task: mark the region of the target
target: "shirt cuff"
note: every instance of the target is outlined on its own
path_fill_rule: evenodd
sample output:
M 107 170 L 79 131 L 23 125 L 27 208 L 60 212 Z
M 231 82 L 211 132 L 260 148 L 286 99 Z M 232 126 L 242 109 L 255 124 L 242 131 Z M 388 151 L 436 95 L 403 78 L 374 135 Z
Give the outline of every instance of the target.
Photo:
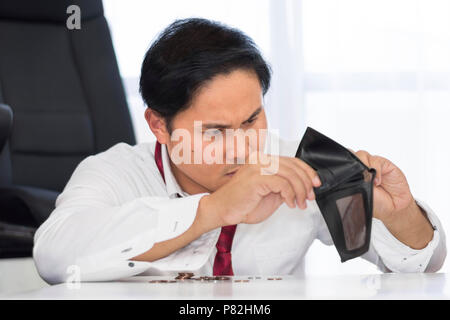
M 220 234 L 220 227 L 202 235 L 190 243 L 167 256 L 152 262 L 145 262 L 147 266 L 146 274 L 152 274 L 152 270 L 157 271 L 154 273 L 169 272 L 173 272 L 194 271 L 198 270 L 206 264 L 214 249 L 218 238 Z M 200 199 L 210 193 L 203 193 L 181 198 L 171 199 L 168 205 L 167 201 L 152 202 L 150 206 L 158 212 L 158 222 L 155 234 L 154 243 L 165 241 L 176 237 L 184 233 L 193 223 L 195 219 Z
M 159 201 L 152 200 L 150 206 L 158 212 L 158 221 L 156 231 L 155 242 L 162 242 L 176 237 L 182 234 L 189 229 L 189 228 L 193 223 L 195 219 L 200 199 L 204 196 L 210 193 L 202 193 L 186 197 L 172 199 L 168 202 L 166 199 Z M 146 201 L 145 197 L 142 201 Z
M 375 249 L 386 267 L 393 272 L 424 272 L 434 252 L 440 241 L 440 234 L 438 228 L 437 218 L 432 211 L 426 204 L 415 198 L 417 204 L 423 209 L 432 225 L 434 230 L 433 237 L 426 247 L 422 249 L 414 249 L 406 245 L 397 239 L 387 228 L 382 221 L 376 218 L 373 218 L 372 227 L 372 242 Z
M 163 272 L 191 272 L 198 273 L 208 262 L 211 255 L 215 251 L 215 246 L 220 235 L 221 228 L 218 228 L 204 234 L 186 246 L 174 252 L 166 257 L 150 263 L 150 268 L 145 274 L 152 274 L 152 268 L 155 274 Z

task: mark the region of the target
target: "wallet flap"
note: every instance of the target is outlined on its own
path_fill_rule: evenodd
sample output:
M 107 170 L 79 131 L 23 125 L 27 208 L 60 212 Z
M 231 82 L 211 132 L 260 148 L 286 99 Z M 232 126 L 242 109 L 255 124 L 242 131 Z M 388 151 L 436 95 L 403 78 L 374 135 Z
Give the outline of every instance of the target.
M 308 126 L 303 137 L 295 156 L 304 161 L 314 169 L 316 170 L 322 183 L 320 187 L 314 188 L 317 195 L 332 189 L 336 186 L 350 180 L 356 176 L 360 177 L 364 170 L 370 169 L 360 161 L 351 151 L 324 135 Z

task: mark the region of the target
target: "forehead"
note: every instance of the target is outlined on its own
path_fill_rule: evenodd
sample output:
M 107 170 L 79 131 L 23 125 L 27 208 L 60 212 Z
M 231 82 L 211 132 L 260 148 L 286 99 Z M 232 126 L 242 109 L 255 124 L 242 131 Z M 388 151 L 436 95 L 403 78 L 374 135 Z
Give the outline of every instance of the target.
M 258 108 L 262 105 L 262 89 L 257 76 L 255 72 L 244 70 L 236 70 L 228 74 L 218 75 L 201 88 L 199 90 L 193 98 L 191 106 L 183 112 L 183 117 L 187 120 L 217 121 L 232 123 L 238 121 L 245 121 L 247 116 L 248 117 Z

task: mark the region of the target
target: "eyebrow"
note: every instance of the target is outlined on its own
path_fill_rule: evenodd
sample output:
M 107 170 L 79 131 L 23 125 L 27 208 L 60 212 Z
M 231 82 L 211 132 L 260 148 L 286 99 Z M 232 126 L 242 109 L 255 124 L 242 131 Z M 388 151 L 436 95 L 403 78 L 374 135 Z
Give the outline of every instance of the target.
M 210 128 L 219 129 L 224 129 L 231 128 L 232 126 L 228 124 L 216 123 L 205 123 L 207 124 L 203 124 L 202 127 L 204 129 L 212 129 Z M 243 124 L 248 121 L 255 117 L 262 111 L 263 107 L 261 106 L 253 112 L 247 119 L 241 123 Z

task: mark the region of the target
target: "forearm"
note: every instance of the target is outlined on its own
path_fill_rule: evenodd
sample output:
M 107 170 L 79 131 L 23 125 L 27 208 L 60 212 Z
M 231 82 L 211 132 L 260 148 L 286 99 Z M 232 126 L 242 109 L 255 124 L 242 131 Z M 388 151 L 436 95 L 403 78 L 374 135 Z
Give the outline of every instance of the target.
M 433 228 L 430 222 L 427 218 L 426 215 L 413 199 L 409 206 L 400 212 L 395 213 L 395 218 L 393 218 L 389 221 L 383 221 L 383 222 L 391 233 L 400 241 L 413 249 L 424 249 L 433 237 Z
M 190 228 L 180 235 L 174 238 L 154 244 L 152 248 L 145 252 L 131 259 L 137 261 L 145 261 L 150 262 L 161 259 L 182 248 L 198 238 L 203 234 L 213 230 L 216 226 L 215 221 L 211 218 L 213 218 L 212 214 L 214 214 L 207 203 L 208 196 L 203 196 L 199 202 L 196 216 L 194 221 Z

